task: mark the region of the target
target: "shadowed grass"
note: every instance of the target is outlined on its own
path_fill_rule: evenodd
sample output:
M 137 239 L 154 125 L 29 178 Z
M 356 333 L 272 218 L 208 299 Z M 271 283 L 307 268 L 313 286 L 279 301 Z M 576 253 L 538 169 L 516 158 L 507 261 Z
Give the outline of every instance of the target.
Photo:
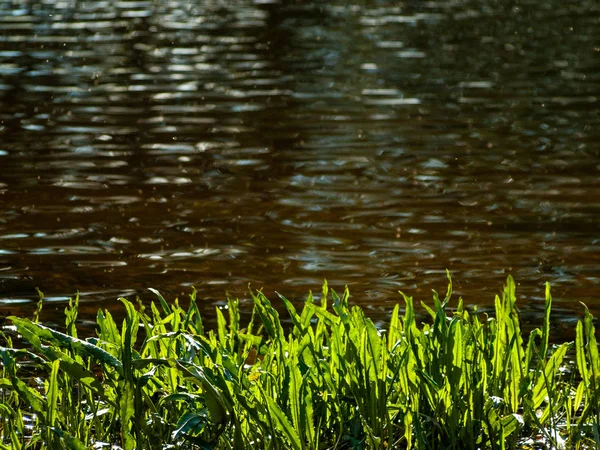
M 253 295 L 254 306 L 250 324 L 241 329 L 238 300 L 229 299 L 226 314 L 217 308 L 217 329 L 206 332 L 193 293 L 188 309 L 169 303 L 155 290 L 159 303 L 137 308 L 124 298 L 126 317 L 119 326 L 108 311 L 97 312 L 97 338 L 80 339 L 76 333 L 77 299 L 65 310 L 66 334 L 37 323 L 41 303 L 33 321 L 10 316 L 14 331 L 27 342 L 27 349 L 14 349 L 7 332 L 3 336 L 6 346 L 0 348 L 0 449 L 83 448 L 164 449 L 174 448 L 225 449 L 259 448 L 272 449 L 441 449 L 600 448 L 600 365 L 592 318 L 586 308 L 584 320 L 576 325 L 576 342 L 549 346 L 551 298 L 548 286 L 543 324 L 523 337 L 515 302 L 515 284 L 510 276 L 501 296 L 496 297 L 494 317 L 467 311 L 460 300 L 450 313 L 451 282 L 443 301 L 434 293 L 433 306 L 423 305 L 430 316 L 428 324 L 417 323 L 412 298 L 405 296 L 404 314 L 396 305 L 387 330 L 379 330 L 359 307 L 348 307 L 349 290 L 339 296 L 325 285 L 319 302 L 310 294 L 300 312 L 284 296 L 279 296 L 293 326 L 283 328 L 278 312 L 260 291 Z M 566 364 L 565 354 L 574 349 L 575 366 Z

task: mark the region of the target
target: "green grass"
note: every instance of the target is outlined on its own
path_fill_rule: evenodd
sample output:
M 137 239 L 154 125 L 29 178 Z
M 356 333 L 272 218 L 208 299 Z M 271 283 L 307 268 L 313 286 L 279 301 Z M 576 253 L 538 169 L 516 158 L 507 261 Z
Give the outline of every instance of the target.
M 217 308 L 217 329 L 206 331 L 193 294 L 188 308 L 166 302 L 156 290 L 158 302 L 145 307 L 122 300 L 127 315 L 119 326 L 108 311 L 98 311 L 96 337 L 84 339 L 77 337 L 77 299 L 65 309 L 65 334 L 38 323 L 41 304 L 33 319 L 10 317 L 11 326 L 1 335 L 6 347 L 0 347 L 0 449 L 83 448 L 162 449 L 364 449 L 449 449 L 600 448 L 600 362 L 592 318 L 586 308 L 584 320 L 577 324 L 576 341 L 549 346 L 551 297 L 547 286 L 544 322 L 525 337 L 521 330 L 513 280 L 509 277 L 502 295 L 496 297 L 494 317 L 465 309 L 460 299 L 450 310 L 451 283 L 443 301 L 434 293 L 432 306 L 423 305 L 430 318 L 418 324 L 412 298 L 404 296 L 404 314 L 396 305 L 387 330 L 379 330 L 359 307 L 349 307 L 347 289 L 341 297 L 325 285 L 319 301 L 310 294 L 300 311 L 283 296 L 279 300 L 292 325 L 283 327 L 278 312 L 260 291 L 254 294 L 252 320 L 242 329 L 238 300 L 229 299 L 225 314 Z M 15 349 L 10 338 L 17 333 L 25 348 Z M 567 351 L 574 355 L 573 363 L 566 359 Z

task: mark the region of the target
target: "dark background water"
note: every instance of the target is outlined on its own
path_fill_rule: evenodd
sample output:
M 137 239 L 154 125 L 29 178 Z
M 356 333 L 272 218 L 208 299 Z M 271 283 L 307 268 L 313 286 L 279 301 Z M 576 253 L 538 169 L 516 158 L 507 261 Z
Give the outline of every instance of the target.
M 510 272 L 520 284 L 521 310 L 534 320 L 542 308 L 543 282 L 552 281 L 558 315 L 566 329 L 581 312 L 580 300 L 600 311 L 600 7 L 598 1 L 310 1 L 148 1 L 0 0 L 0 315 L 32 312 L 38 286 L 47 296 L 46 315 L 79 290 L 83 308 L 91 314 L 100 306 L 115 307 L 117 296 L 137 293 L 149 301 L 148 286 L 157 288 L 170 298 L 196 287 L 208 313 L 230 292 L 246 299 L 248 282 L 270 295 L 277 290 L 296 300 L 319 287 L 324 277 L 338 290 L 349 284 L 355 302 L 381 313 L 400 300 L 397 290 L 429 300 L 429 289 L 445 290 L 445 269 L 452 271 L 456 290 L 470 304 L 489 305 Z

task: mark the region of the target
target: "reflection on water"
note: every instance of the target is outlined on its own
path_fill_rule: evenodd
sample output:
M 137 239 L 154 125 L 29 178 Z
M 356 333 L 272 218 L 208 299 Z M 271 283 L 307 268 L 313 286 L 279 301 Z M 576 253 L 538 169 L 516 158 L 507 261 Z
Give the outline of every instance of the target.
M 327 278 L 334 287 L 350 284 L 355 300 L 378 310 L 398 301 L 397 289 L 427 299 L 429 287 L 444 289 L 444 269 L 451 269 L 459 292 L 471 303 L 488 304 L 509 271 L 523 284 L 521 293 L 533 299 L 524 309 L 534 314 L 541 308 L 542 281 L 551 280 L 566 319 L 580 308 L 575 300 L 598 304 L 600 281 L 600 45 L 597 39 L 600 11 L 596 2 L 458 0 L 453 2 L 239 0 L 235 1 L 0 1 L 0 310 L 31 310 L 36 286 L 59 302 L 79 289 L 92 310 L 105 301 L 152 286 L 172 295 L 196 287 L 210 305 L 224 297 L 224 289 L 243 296 L 249 284 L 298 298 Z

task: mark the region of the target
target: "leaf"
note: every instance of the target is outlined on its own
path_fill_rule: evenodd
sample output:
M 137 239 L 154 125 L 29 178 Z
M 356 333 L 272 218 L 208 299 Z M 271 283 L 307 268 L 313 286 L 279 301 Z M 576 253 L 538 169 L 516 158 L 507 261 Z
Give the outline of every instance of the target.
M 44 421 L 46 408 L 46 402 L 40 393 L 28 386 L 16 376 L 15 367 L 15 361 L 8 352 L 0 349 L 0 354 L 5 370 L 8 374 L 12 386 L 19 395 L 26 403 L 39 417 L 42 422 Z
M 292 303 L 288 299 L 279 293 L 277 291 L 276 293 L 283 302 L 285 307 L 286 308 L 294 326 L 299 332 L 303 332 L 304 328 L 300 317 L 297 313 L 296 309 Z
M 533 407 L 535 409 L 539 408 L 546 396 L 548 396 L 551 390 L 555 390 L 554 378 L 560 367 L 568 349 L 569 345 L 568 344 L 562 344 L 552 355 L 548 360 L 544 367 L 543 374 L 539 375 L 536 383 L 533 389 L 532 397 Z
M 581 405 L 583 398 L 586 386 L 586 381 L 581 381 L 578 386 L 576 390 L 576 394 L 573 403 L 573 412 L 579 411 L 578 410 Z
M 105 315 L 100 309 L 97 314 L 97 322 L 100 328 L 99 338 L 103 341 L 112 344 L 113 347 L 120 349 L 121 345 L 121 336 L 119 332 L 115 322 L 110 312 L 106 311 Z M 116 350 L 114 354 L 118 353 Z
M 589 372 L 586 360 L 585 353 L 586 342 L 584 338 L 582 321 L 578 321 L 576 327 L 576 361 L 579 372 L 582 379 L 586 384 L 590 382 Z
M 207 406 L 212 420 L 218 424 L 226 424 L 227 420 L 228 402 L 223 393 L 207 375 L 203 368 L 192 364 L 186 365 L 181 361 L 177 361 L 177 365 L 185 374 L 198 380 L 205 390 L 205 395 Z
M 205 413 L 191 412 L 188 411 L 183 414 L 179 420 L 177 424 L 177 429 L 174 430 L 172 434 L 172 440 L 178 440 L 186 435 L 190 433 L 199 434 L 204 427 L 207 421 L 207 417 Z
M 293 424 L 296 430 L 306 430 L 305 424 L 303 424 L 302 415 L 302 398 L 301 394 L 302 388 L 302 376 L 299 369 L 297 355 L 294 351 L 289 361 L 289 407 Z
M 53 432 L 63 440 L 65 444 L 65 449 L 70 450 L 88 450 L 88 447 L 85 445 L 78 439 L 73 436 L 67 432 L 57 427 L 52 427 L 49 429 Z
M 213 389 L 207 389 L 205 395 L 205 399 L 206 405 L 210 414 L 212 421 L 217 424 L 222 424 L 226 423 L 227 419 L 227 414 L 221 398 L 217 395 Z
M 53 427 L 55 423 L 57 412 L 57 404 L 59 395 L 58 382 L 58 372 L 60 365 L 60 360 L 55 360 L 52 364 L 51 372 L 50 377 L 48 382 L 47 403 L 47 418 L 46 422 L 48 426 Z
M 323 280 L 322 291 L 321 306 L 325 311 L 327 308 L 327 300 L 329 289 L 327 280 Z
M 235 334 L 239 332 L 240 317 L 239 306 L 239 301 L 237 298 L 229 297 L 227 301 L 228 302 L 229 320 L 229 326 L 230 332 L 232 339 Z
M 348 312 L 347 307 L 342 300 L 334 290 L 331 291 L 333 299 L 333 306 L 334 310 L 342 321 L 343 325 L 349 325 L 350 319 Z
M 524 426 L 524 421 L 522 416 L 518 414 L 513 413 L 503 417 L 500 421 L 502 428 L 502 434 L 504 441 L 512 434 L 517 430 Z
M 121 431 L 122 445 L 124 450 L 133 450 L 136 446 L 136 441 L 133 433 L 132 424 L 135 413 L 135 396 L 134 387 L 131 381 L 126 380 L 122 382 L 121 397 L 119 403 L 119 413 L 121 425 Z
M 462 324 L 458 318 L 454 318 L 451 322 L 449 331 L 450 339 L 451 357 L 452 355 L 451 366 L 449 373 L 451 385 L 458 389 L 462 380 L 462 372 L 464 356 L 463 347 L 463 341 Z
M 276 342 L 278 342 L 280 337 L 284 334 L 279 320 L 279 316 L 276 310 L 272 306 L 268 299 L 264 295 L 260 290 L 256 295 L 252 293 L 252 298 L 254 302 L 255 309 L 254 310 L 259 316 L 265 329 L 267 332 L 268 336 Z
M 122 363 L 112 355 L 101 348 L 86 341 L 69 336 L 42 325 L 34 323 L 29 320 L 10 316 L 9 318 L 17 328 L 18 332 L 22 334 L 26 339 L 33 343 L 31 338 L 35 337 L 53 343 L 59 347 L 70 348 L 77 354 L 81 356 L 92 356 L 102 363 L 114 367 L 121 375 L 123 368 Z
M 148 290 L 156 295 L 159 300 L 160 303 L 162 308 L 166 315 L 168 315 L 172 313 L 171 309 L 166 301 L 159 291 L 153 288 L 148 288 Z
M 552 303 L 552 297 L 550 291 L 550 284 L 546 282 L 545 297 L 545 307 L 543 324 L 542 333 L 542 340 L 540 352 L 540 358 L 545 359 L 547 355 L 548 348 L 548 344 L 550 332 L 550 318 Z
M 266 401 L 269 412 L 277 425 L 277 430 L 288 438 L 289 442 L 294 450 L 302 450 L 302 445 L 299 437 L 296 431 L 291 424 L 285 414 L 278 405 L 274 402 L 272 398 L 267 395 L 263 391 L 263 399 Z
M 8 348 L 0 346 L 0 351 L 4 351 L 13 357 L 23 356 L 32 360 L 38 363 L 43 363 L 47 361 L 38 355 L 26 349 L 22 349 Z
M 316 444 L 318 435 L 316 433 L 314 419 L 313 397 L 310 386 L 306 385 L 304 389 L 305 392 L 303 404 L 301 410 L 302 418 L 303 416 L 302 424 L 305 435 L 306 436 L 305 441 L 309 443 L 310 446 L 314 448 L 318 448 Z
M 221 345 L 226 346 L 227 344 L 227 327 L 225 318 L 220 308 L 217 305 L 216 309 L 215 307 L 217 319 L 217 329 L 219 341 Z

